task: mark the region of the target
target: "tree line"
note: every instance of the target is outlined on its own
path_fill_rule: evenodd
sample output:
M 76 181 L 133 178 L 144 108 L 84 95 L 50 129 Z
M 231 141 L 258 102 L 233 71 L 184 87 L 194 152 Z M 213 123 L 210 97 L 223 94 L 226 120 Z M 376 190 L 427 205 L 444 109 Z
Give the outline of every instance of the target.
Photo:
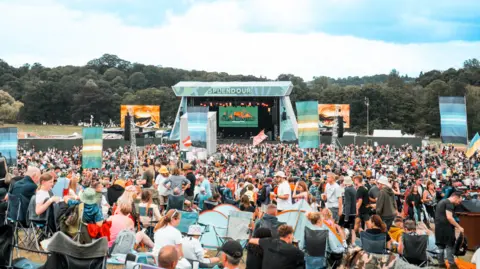
M 165 124 L 173 123 L 180 100 L 174 95 L 171 87 L 180 81 L 267 81 L 267 78 L 248 75 L 232 75 L 224 73 L 176 69 L 130 62 L 115 55 L 105 54 L 99 58 L 91 60 L 84 66 L 65 66 L 50 68 L 43 66 L 39 63 L 27 64 L 17 68 L 0 59 L 0 89 L 14 98 L 9 99 L 0 94 L 0 106 L 8 101 L 8 108 L 13 107 L 19 111 L 16 117 L 0 117 L 2 121 L 13 122 L 60 124 L 73 124 L 90 121 L 90 115 L 94 116 L 95 123 L 120 122 L 120 104 L 161 105 L 161 121 Z M 451 68 L 444 71 L 433 70 L 425 73 L 420 73 L 417 78 L 402 76 L 394 69 L 388 74 L 360 77 L 334 78 L 322 76 L 316 77 L 311 81 L 305 81 L 300 77 L 290 74 L 280 74 L 276 80 L 293 82 L 294 87 L 291 97 L 292 102 L 304 100 L 317 100 L 321 103 L 334 103 L 351 104 L 351 131 L 366 133 L 367 111 L 364 101 L 366 96 L 370 102 L 369 108 L 370 129 L 400 129 L 406 133 L 435 136 L 440 135 L 440 120 L 438 104 L 438 96 L 466 96 L 469 131 L 471 135 L 480 129 L 480 84 L 480 62 L 476 59 L 469 59 L 464 62 L 463 68 L 457 69 Z

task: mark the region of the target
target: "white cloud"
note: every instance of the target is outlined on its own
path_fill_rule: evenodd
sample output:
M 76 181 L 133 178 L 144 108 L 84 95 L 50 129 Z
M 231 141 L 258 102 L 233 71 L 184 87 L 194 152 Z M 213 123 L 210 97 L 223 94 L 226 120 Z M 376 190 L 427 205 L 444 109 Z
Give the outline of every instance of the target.
M 285 1 L 273 10 L 268 10 L 268 0 L 248 0 L 240 2 L 231 0 L 194 4 L 190 10 L 181 16 L 170 14 L 166 23 L 160 27 L 148 28 L 128 26 L 120 18 L 104 13 L 86 13 L 69 9 L 51 0 L 37 4 L 30 0 L 0 1 L 0 30 L 2 37 L 0 44 L 0 58 L 14 65 L 37 62 L 50 66 L 73 64 L 80 65 L 105 53 L 111 53 L 130 61 L 188 69 L 228 72 L 234 74 L 250 74 L 266 76 L 273 79 L 282 73 L 292 73 L 307 79 L 321 75 L 337 77 L 386 73 L 395 68 L 401 72 L 416 76 L 422 71 L 460 67 L 465 59 L 479 56 L 480 42 L 458 42 L 403 45 L 343 36 L 333 36 L 321 33 L 294 34 L 277 32 L 273 33 L 249 33 L 241 30 L 255 19 L 264 14 L 258 23 L 273 25 L 277 23 L 281 29 L 293 30 L 309 23 L 309 0 L 298 0 L 302 7 L 292 7 Z M 297 13 L 287 18 L 288 9 Z

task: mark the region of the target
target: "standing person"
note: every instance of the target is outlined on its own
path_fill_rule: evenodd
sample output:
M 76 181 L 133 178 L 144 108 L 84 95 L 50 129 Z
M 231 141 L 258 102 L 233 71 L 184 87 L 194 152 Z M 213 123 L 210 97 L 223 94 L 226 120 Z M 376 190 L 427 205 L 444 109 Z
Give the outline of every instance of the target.
M 340 216 L 342 214 L 341 209 L 342 211 L 342 192 L 341 188 L 335 181 L 336 176 L 334 173 L 330 172 L 328 173 L 327 174 L 327 183 L 325 188 L 325 192 L 322 196 L 322 199 L 327 203 L 325 203 L 327 208 L 332 212 L 332 217 L 337 223 L 338 219 L 340 213 Z
M 461 192 L 456 191 L 451 194 L 449 198 L 441 200 L 438 204 L 436 209 L 435 216 L 435 240 L 436 244 L 440 250 L 438 258 L 440 267 L 446 268 L 445 263 L 445 254 L 451 268 L 459 268 L 455 265 L 454 256 L 455 232 L 455 228 L 459 230 L 460 234 L 464 232 L 464 230 L 455 220 L 453 214 L 455 206 L 461 204 Z
M 364 185 L 364 181 L 362 177 L 363 176 L 356 176 L 355 178 L 354 176 L 355 184 L 357 189 L 356 196 L 356 216 L 360 219 L 362 228 L 365 229 L 366 225 L 369 221 L 370 217 L 368 205 L 369 203 L 369 197 L 367 188 Z
M 173 192 L 169 194 L 178 195 L 184 195 L 184 191 L 188 188 L 190 187 L 190 181 L 187 180 L 184 176 L 180 174 L 180 169 L 176 167 L 173 170 L 172 175 L 166 180 L 165 180 L 163 185 L 170 191 L 172 191 Z
M 437 202 L 437 195 L 435 190 L 435 186 L 433 182 L 429 180 L 426 185 L 426 189 L 423 194 L 422 201 L 424 203 L 429 219 L 434 219 L 435 217 L 435 209 Z
M 356 210 L 356 191 L 353 186 L 353 182 L 350 176 L 346 176 L 343 183 L 345 187 L 344 191 L 343 212 L 339 220 L 339 225 L 349 230 L 352 237 L 352 242 L 355 242 L 355 238 L 354 233 L 351 233 L 354 227 L 355 222 Z
M 196 179 L 195 175 L 193 173 L 193 169 L 194 169 L 191 164 L 188 163 L 184 165 L 184 169 L 186 174 L 185 176 L 190 183 L 190 185 L 185 191 L 185 199 L 191 202 L 193 202 L 194 196 L 194 191 L 195 187 Z
M 397 209 L 395 200 L 395 196 L 390 184 L 386 176 L 381 176 L 377 182 L 377 184 L 380 190 L 376 205 L 376 214 L 380 216 L 382 220 L 387 226 L 387 231 L 389 231 L 394 219 L 397 214 Z
M 411 191 L 407 198 L 408 212 L 409 219 L 410 219 L 416 222 L 421 221 L 420 217 L 421 205 L 420 203 L 421 199 L 419 192 L 418 194 L 418 189 L 417 185 L 413 185 L 415 186 L 412 186 Z
M 156 178 L 155 183 L 156 183 L 160 201 L 160 209 L 163 211 L 165 207 L 168 200 L 168 189 L 164 186 L 164 182 L 169 178 L 169 172 L 167 167 L 165 166 L 161 166 L 159 170 L 159 174 Z
M 281 211 L 290 209 L 292 204 L 291 188 L 287 180 L 286 181 L 286 176 L 284 172 L 283 171 L 279 171 L 275 173 L 275 177 L 279 184 L 276 196 L 277 200 L 277 208 L 281 213 Z

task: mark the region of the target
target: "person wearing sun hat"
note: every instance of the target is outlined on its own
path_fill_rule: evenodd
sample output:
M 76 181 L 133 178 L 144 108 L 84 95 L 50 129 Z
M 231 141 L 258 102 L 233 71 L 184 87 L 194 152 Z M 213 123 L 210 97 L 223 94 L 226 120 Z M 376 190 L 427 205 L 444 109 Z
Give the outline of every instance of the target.
M 169 178 L 169 171 L 167 167 L 165 166 L 161 166 L 159 170 L 159 174 L 157 176 L 155 180 L 155 185 L 156 183 L 157 187 L 160 203 L 160 208 L 163 210 L 168 200 L 168 191 L 166 187 L 165 187 L 163 183 Z
M 395 196 L 387 177 L 382 175 L 377 181 L 378 188 L 380 189 L 379 195 L 376 204 L 376 214 L 380 216 L 387 227 L 387 231 L 389 230 L 397 213 L 397 206 L 395 200 Z
M 96 224 L 101 227 L 103 223 L 104 219 L 102 212 L 97 203 L 96 194 L 95 189 L 91 188 L 86 188 L 80 195 L 80 201 L 76 200 L 68 200 L 68 206 L 76 205 L 82 203 L 84 204 L 83 218 L 83 222 L 87 224 Z
M 197 261 L 203 264 L 217 263 L 221 260 L 217 257 L 205 258 L 205 251 L 202 246 L 200 240 L 199 240 L 202 234 L 202 229 L 200 225 L 194 224 L 195 225 L 190 225 L 188 231 L 187 236 L 182 238 L 182 248 L 184 256 L 187 260 L 192 261 Z M 206 266 L 199 266 L 202 267 L 208 267 Z

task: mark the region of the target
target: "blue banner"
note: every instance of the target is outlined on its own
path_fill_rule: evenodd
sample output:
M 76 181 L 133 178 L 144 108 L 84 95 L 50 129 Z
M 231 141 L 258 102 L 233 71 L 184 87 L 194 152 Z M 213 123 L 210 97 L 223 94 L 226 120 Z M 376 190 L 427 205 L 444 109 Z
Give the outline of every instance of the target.
M 207 127 L 208 119 L 208 115 L 209 107 L 187 107 L 188 127 L 188 131 L 193 147 L 206 148 Z
M 465 98 L 463 97 L 439 97 L 439 103 L 441 123 L 441 135 L 442 143 L 452 143 L 467 144 L 467 120 Z
M 6 160 L 8 166 L 15 166 L 17 163 L 17 158 L 18 136 L 18 129 L 15 127 L 9 127 L 7 128 L 0 128 L 0 153 Z

